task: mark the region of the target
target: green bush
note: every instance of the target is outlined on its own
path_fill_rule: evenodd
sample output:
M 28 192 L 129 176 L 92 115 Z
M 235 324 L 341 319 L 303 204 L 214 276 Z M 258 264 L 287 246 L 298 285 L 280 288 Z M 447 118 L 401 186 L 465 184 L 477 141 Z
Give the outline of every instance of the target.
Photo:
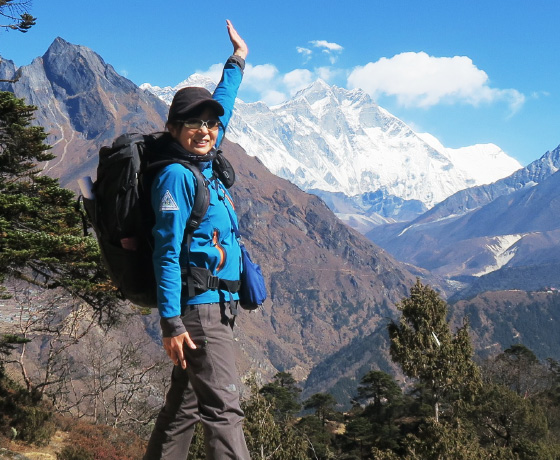
M 16 438 L 25 442 L 43 446 L 48 445 L 56 430 L 52 411 L 50 407 L 45 407 L 45 403 L 36 407 L 26 406 L 19 406 L 12 422 L 12 426 L 17 432 Z
M 26 390 L 4 375 L 0 373 L 0 431 L 3 433 L 12 433 L 15 439 L 38 445 L 47 445 L 54 434 L 56 430 L 56 426 L 51 406 L 48 402 L 44 401 L 38 393 Z

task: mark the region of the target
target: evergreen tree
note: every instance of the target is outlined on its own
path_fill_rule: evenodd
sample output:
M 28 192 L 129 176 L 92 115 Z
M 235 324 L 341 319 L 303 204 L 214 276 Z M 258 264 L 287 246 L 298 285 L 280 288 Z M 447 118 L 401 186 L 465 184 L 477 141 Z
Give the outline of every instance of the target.
M 398 449 L 401 438 L 400 429 L 396 422 L 396 418 L 402 415 L 404 410 L 410 416 L 410 410 L 405 409 L 405 399 L 401 389 L 393 377 L 386 373 L 376 370 L 372 370 L 363 376 L 358 387 L 358 400 L 369 402 L 357 417 L 353 417 L 346 427 L 347 434 L 360 442 L 360 453 L 365 447 L 369 450 L 373 447 Z
M 297 382 L 289 372 L 279 372 L 274 377 L 273 382 L 264 385 L 259 391 L 266 399 L 272 402 L 275 408 L 275 417 L 279 422 L 293 417 L 301 409 L 301 405 L 298 400 L 301 389 L 297 386 Z
M 544 410 L 532 401 L 519 395 L 514 391 L 502 385 L 496 384 L 489 384 L 484 386 L 478 397 L 473 413 L 473 422 L 479 434 L 482 445 L 488 448 L 494 446 L 500 447 L 504 451 L 508 451 L 522 459 L 534 459 L 559 458 L 557 457 L 548 457 L 542 454 L 558 447 L 547 444 L 548 430 Z
M 307 454 L 306 458 L 317 460 L 324 460 L 336 458 L 333 452 L 331 434 L 327 431 L 323 422 L 319 417 L 314 415 L 310 416 L 303 416 L 296 426 L 299 432 L 302 432 L 307 442 Z
M 40 163 L 54 158 L 45 142 L 46 135 L 42 127 L 31 125 L 35 107 L 29 106 L 9 92 L 0 92 L 0 283 L 4 284 L 7 276 L 21 279 L 48 289 L 62 288 L 94 307 L 102 319 L 111 323 L 118 318 L 119 311 L 116 291 L 109 282 L 101 263 L 100 254 L 95 238 L 83 236 L 82 222 L 75 206 L 76 202 L 73 192 L 60 187 L 57 180 L 41 175 Z
M 402 391 L 392 376 L 381 371 L 373 370 L 362 377 L 358 389 L 358 395 L 361 400 L 367 400 L 371 399 L 373 408 L 379 412 L 383 404 L 389 404 L 401 398 L 402 396 Z
M 539 397 L 539 401 L 542 407 L 547 408 L 546 413 L 549 431 L 549 435 L 556 443 L 560 443 L 560 363 L 557 361 L 549 358 L 547 362 L 548 375 L 547 373 L 548 386 L 547 390 L 542 393 Z
M 335 458 L 333 453 L 335 437 L 333 433 L 336 429 L 335 427 L 343 418 L 342 414 L 335 411 L 335 407 L 337 402 L 334 396 L 328 393 L 315 393 L 303 403 L 303 408 L 307 410 L 314 410 L 315 415 L 308 415 L 301 418 L 297 424 L 297 428 L 305 434 L 309 446 L 308 451 L 310 458 L 321 460 Z M 327 422 L 336 422 L 335 424 L 329 423 L 327 426 Z
M 427 421 L 422 427 L 420 432 L 416 435 L 409 435 L 406 440 L 406 454 L 402 457 L 406 460 L 478 460 L 485 459 L 516 460 L 517 458 L 509 450 L 498 448 L 493 448 L 486 450 L 481 447 L 474 431 L 467 428 L 457 421 L 450 423 L 438 423 L 433 419 Z
M 274 415 L 276 410 L 274 406 L 275 400 L 267 399 L 259 390 L 255 377 L 251 376 L 247 383 L 251 391 L 251 395 L 249 399 L 243 402 L 243 409 L 245 413 L 244 429 L 247 443 L 252 459 L 289 460 L 303 460 L 308 458 L 307 453 L 308 443 L 300 431 L 296 430 L 293 420 L 276 421 Z
M 334 414 L 334 408 L 337 404 L 336 400 L 332 394 L 326 393 L 316 393 L 304 402 L 304 409 L 310 409 L 314 410 L 317 417 L 321 422 L 324 427 L 328 418 Z
M 519 395 L 525 397 L 530 397 L 540 392 L 545 390 L 548 384 L 547 377 L 547 370 L 545 365 L 541 363 L 533 352 L 522 344 L 516 344 L 511 346 L 485 366 L 485 376 L 495 383 L 499 383 L 506 386 L 514 391 Z
M 559 430 L 560 422 L 560 411 L 558 395 L 557 367 L 554 360 L 549 360 L 548 369 L 525 345 L 515 344 L 484 364 L 483 370 L 486 383 L 472 408 L 471 419 L 476 427 L 483 446 L 500 446 L 503 450 L 507 450 L 523 459 L 551 459 L 560 458 Z
M 441 402 L 457 402 L 471 399 L 481 386 L 480 371 L 472 359 L 473 352 L 468 333 L 468 322 L 453 335 L 446 320 L 448 311 L 447 305 L 434 290 L 418 281 L 410 290 L 410 297 L 404 299 L 397 307 L 402 313 L 399 323 L 392 321 L 388 327 L 391 344 L 390 351 L 393 360 L 399 364 L 407 376 L 421 382 L 429 392 L 435 421 L 439 421 Z
M 339 443 L 341 446 L 341 450 L 346 453 L 355 452 L 359 452 L 359 457 L 363 458 L 365 453 L 372 449 L 373 443 L 372 439 L 376 432 L 374 426 L 367 417 L 359 416 L 354 416 L 346 423 L 344 435 L 344 439 Z

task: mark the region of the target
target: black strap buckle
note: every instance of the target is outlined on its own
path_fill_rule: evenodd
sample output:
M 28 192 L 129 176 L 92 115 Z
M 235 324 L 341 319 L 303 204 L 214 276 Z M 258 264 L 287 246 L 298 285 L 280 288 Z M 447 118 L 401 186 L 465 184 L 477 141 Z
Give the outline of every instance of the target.
M 210 275 L 207 279 L 207 285 L 208 289 L 213 290 L 215 290 L 219 288 L 220 279 L 219 277 Z

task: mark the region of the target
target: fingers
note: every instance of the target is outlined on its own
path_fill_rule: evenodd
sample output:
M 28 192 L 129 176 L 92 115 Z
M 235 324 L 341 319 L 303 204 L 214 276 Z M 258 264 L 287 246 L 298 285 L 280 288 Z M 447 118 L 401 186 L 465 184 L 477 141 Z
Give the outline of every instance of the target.
M 187 332 L 186 332 L 177 336 L 169 338 L 167 337 L 163 338 L 163 345 L 166 352 L 168 356 L 174 364 L 182 367 L 182 369 L 186 369 L 187 365 L 187 361 L 184 353 L 184 349 L 185 343 L 190 349 L 195 349 L 197 348 L 195 344 L 192 340 Z
M 179 363 L 177 355 L 176 349 L 174 346 L 174 338 L 164 338 L 163 341 L 164 349 L 166 353 L 171 360 L 175 365 L 178 365 Z
M 190 336 L 187 332 L 186 334 L 185 341 L 188 347 L 192 349 L 196 349 L 197 348 L 195 344 L 190 337 Z
M 176 359 L 174 360 L 173 361 L 175 365 L 180 365 L 182 369 L 186 369 L 187 365 L 187 362 L 184 355 L 183 348 L 181 345 L 176 351 Z

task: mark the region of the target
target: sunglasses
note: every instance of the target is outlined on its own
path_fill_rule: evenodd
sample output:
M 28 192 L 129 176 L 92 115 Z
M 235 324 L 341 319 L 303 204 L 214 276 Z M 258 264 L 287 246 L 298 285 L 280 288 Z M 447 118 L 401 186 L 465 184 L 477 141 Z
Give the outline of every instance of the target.
M 196 118 L 191 118 L 183 122 L 184 127 L 188 129 L 194 129 L 198 130 L 203 128 L 205 126 L 208 130 L 213 131 L 217 130 L 220 125 L 220 121 L 216 119 L 204 120 Z

